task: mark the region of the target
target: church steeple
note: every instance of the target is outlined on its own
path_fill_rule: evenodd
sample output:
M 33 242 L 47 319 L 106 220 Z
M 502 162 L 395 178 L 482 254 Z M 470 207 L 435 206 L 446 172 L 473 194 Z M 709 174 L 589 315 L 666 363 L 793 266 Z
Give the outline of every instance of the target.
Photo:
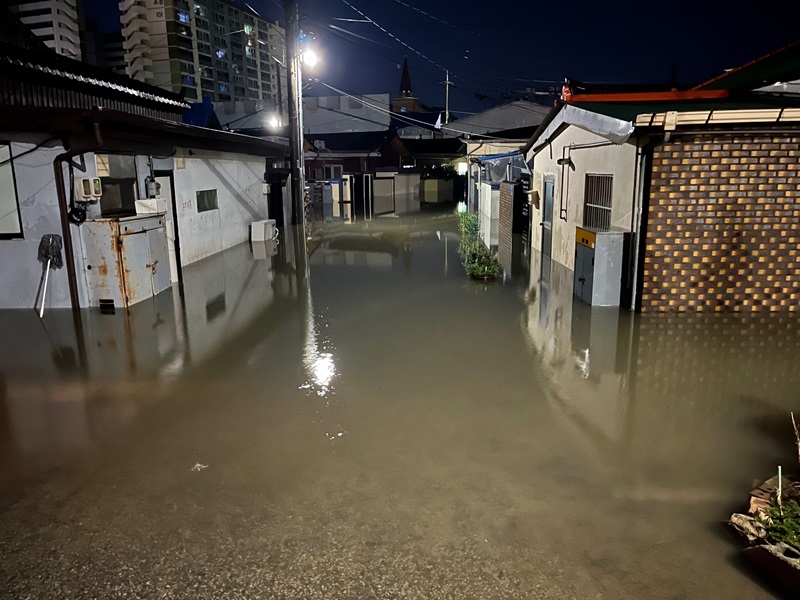
M 407 58 L 405 56 L 404 61 L 403 68 L 400 86 L 400 98 L 413 98 L 413 95 L 409 70 Z

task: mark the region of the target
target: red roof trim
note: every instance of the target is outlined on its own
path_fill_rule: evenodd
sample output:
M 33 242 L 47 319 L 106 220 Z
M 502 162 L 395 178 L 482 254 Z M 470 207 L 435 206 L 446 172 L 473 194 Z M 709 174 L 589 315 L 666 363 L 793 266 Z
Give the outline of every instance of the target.
M 592 102 L 649 102 L 695 100 L 703 100 L 727 98 L 729 94 L 727 90 L 690 90 L 688 91 L 648 92 L 636 93 L 618 93 L 596 94 L 573 94 L 569 96 L 569 103 Z

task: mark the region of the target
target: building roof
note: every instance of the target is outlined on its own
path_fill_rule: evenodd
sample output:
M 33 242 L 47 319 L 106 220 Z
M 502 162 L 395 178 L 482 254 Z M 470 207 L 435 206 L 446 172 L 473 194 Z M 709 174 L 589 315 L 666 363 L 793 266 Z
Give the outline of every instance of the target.
M 693 88 L 697 90 L 744 90 L 751 91 L 770 84 L 800 79 L 800 41 L 797 41 L 724 73 Z
M 466 150 L 466 146 L 462 140 L 458 138 L 442 138 L 438 139 L 403 139 L 403 143 L 410 154 L 417 157 L 430 157 L 453 158 L 465 155 Z
M 325 150 L 320 151 L 344 152 L 358 154 L 366 154 L 372 152 L 377 152 L 397 137 L 394 131 L 382 131 L 324 134 L 305 134 L 305 140 L 316 148 L 316 141 L 323 141 Z
M 140 109 L 179 115 L 190 106 L 180 96 L 120 74 L 60 55 L 25 33 L 28 29 L 7 9 L 0 9 L 0 91 L 4 105 L 13 105 L 73 108 L 88 109 L 97 106 L 134 112 Z
M 98 126 L 104 149 L 111 151 L 125 151 L 135 148 L 142 148 L 151 153 L 159 149 L 178 147 L 182 148 L 236 153 L 278 158 L 284 158 L 289 152 L 288 146 L 274 141 L 230 132 L 221 131 L 125 112 L 97 108 L 89 110 L 11 106 L 0 111 L 0 131 L 45 133 L 56 138 L 68 138 L 75 146 L 87 138 L 94 138 L 94 123 Z

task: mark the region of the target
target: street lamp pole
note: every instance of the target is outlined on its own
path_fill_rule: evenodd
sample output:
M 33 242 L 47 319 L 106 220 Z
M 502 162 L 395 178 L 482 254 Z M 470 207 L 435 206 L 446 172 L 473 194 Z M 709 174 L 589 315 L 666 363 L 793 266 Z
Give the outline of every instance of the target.
M 285 0 L 284 6 L 287 26 L 286 37 L 287 61 L 288 72 L 287 83 L 287 91 L 291 161 L 291 171 L 292 225 L 304 224 L 304 177 L 301 171 L 303 154 L 302 136 L 300 130 L 300 112 L 302 108 L 302 83 L 299 77 L 298 41 L 299 35 L 299 12 L 297 0 Z

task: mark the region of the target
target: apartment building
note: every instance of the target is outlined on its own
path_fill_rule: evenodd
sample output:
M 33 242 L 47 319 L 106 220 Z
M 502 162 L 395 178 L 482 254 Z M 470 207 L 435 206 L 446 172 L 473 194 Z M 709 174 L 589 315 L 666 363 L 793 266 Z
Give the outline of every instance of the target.
M 11 0 L 7 5 L 27 27 L 49 47 L 53 49 L 59 54 L 78 60 L 82 57 L 81 48 L 79 0 Z
M 286 91 L 285 53 L 285 30 L 276 23 L 263 19 L 251 7 L 228 0 L 123 0 L 119 3 L 128 75 L 173 92 L 184 92 L 186 99 L 193 100 L 207 97 L 216 102 L 256 100 L 281 100 Z

